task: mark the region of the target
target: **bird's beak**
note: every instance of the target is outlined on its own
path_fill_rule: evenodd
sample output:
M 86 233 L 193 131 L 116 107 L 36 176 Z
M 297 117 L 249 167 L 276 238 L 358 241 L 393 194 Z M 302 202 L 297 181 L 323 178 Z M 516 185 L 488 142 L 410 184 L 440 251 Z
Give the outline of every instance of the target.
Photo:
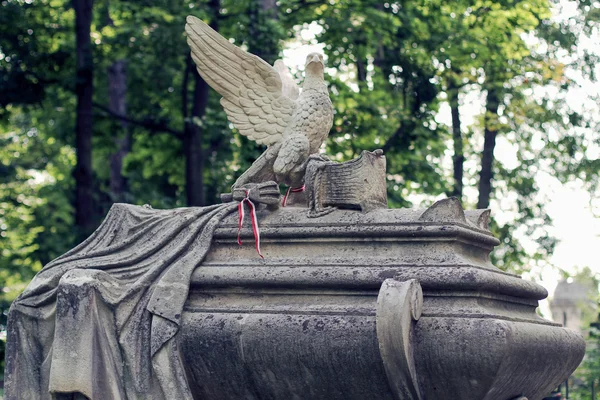
M 318 55 L 313 55 L 308 62 L 307 65 L 313 63 L 318 63 L 322 64 L 322 63 Z

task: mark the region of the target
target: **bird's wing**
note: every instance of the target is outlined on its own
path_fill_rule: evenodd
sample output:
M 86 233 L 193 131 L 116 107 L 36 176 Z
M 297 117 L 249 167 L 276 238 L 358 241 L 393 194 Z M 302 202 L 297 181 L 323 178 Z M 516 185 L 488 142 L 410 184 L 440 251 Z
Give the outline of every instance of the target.
M 290 71 L 283 61 L 284 60 L 276 60 L 274 64 L 274 69 L 278 72 L 282 82 L 282 91 L 284 95 L 293 100 L 296 100 L 299 96 L 300 92 L 300 88 L 296 83 Z
M 277 71 L 260 58 L 244 51 L 231 43 L 198 18 L 188 15 L 186 25 L 187 41 L 191 49 L 192 57 L 200 74 L 210 86 L 223 96 L 221 103 L 229 119 L 240 133 L 260 144 L 270 145 L 276 143 L 281 139 L 294 111 L 295 101 L 283 95 L 281 78 Z
M 290 174 L 293 170 L 301 165 L 309 157 L 310 145 L 309 139 L 306 135 L 298 134 L 292 134 L 286 138 L 281 147 L 275 160 L 273 169 L 279 174 L 284 175 Z

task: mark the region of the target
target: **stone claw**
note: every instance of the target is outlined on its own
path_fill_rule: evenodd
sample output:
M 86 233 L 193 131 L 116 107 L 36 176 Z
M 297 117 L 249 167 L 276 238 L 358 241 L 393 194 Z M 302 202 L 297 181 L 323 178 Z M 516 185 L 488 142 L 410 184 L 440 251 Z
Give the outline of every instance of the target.
M 233 202 L 233 197 L 232 193 L 222 193 L 220 196 L 221 202 L 224 203 L 228 203 Z
M 278 184 L 273 181 L 266 181 L 268 182 L 257 183 L 249 183 L 233 189 L 232 196 L 233 200 L 238 201 L 243 201 L 246 197 L 253 202 L 269 205 L 279 204 L 280 198 L 280 193 Z
M 328 156 L 327 156 L 324 154 L 315 153 L 310 155 L 309 154 L 308 161 L 313 160 L 325 162 L 329 162 L 331 161 Z

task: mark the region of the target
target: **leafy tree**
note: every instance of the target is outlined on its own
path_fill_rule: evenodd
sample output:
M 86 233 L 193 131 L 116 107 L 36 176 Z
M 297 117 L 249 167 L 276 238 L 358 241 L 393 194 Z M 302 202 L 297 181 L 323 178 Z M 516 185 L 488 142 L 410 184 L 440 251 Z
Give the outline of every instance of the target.
M 94 0 L 73 0 L 73 5 L 75 16 L 76 62 L 76 78 L 75 91 L 77 96 L 75 134 L 77 161 L 74 173 L 76 184 L 76 195 L 75 202 L 76 206 L 75 219 L 76 225 L 81 228 L 83 232 L 89 234 L 93 230 L 95 223 L 93 216 L 94 209 L 93 202 L 92 140 L 93 126 L 93 118 L 92 113 L 94 84 L 93 79 L 94 64 L 92 56 L 91 36 L 90 38 Z
M 445 149 L 444 140 L 449 132 L 434 120 L 439 104 L 438 97 L 439 89 L 434 82 L 435 72 L 429 55 L 420 43 L 429 35 L 428 28 L 422 21 L 424 10 L 419 3 L 410 2 L 381 4 L 374 1 L 346 1 L 342 2 L 317 3 L 310 8 L 301 9 L 287 17 L 290 24 L 315 21 L 323 28 L 317 39 L 325 44 L 328 66 L 338 71 L 331 77 L 331 88 L 336 114 L 330 138 L 328 151 L 341 161 L 357 156 L 361 151 L 381 147 L 386 154 L 388 162 L 389 199 L 393 206 L 410 206 L 409 196 L 414 193 L 440 194 L 446 191 L 447 187 L 440 161 Z
M 498 109 L 488 100 L 483 125 L 487 139 L 484 143 L 484 155 L 487 148 L 493 151 L 496 136 L 500 135 L 514 147 L 517 161 L 516 166 L 509 168 L 496 162 L 481 169 L 478 207 L 484 206 L 492 195 L 499 199 L 516 195 L 514 208 L 515 219 L 497 228 L 506 244 L 503 252 L 497 252 L 499 266 L 514 265 L 518 271 L 524 266 L 549 259 L 557 241 L 546 232 L 551 221 L 545 210 L 546 199 L 539 197 L 538 173 L 543 171 L 565 182 L 577 177 L 593 186 L 598 179 L 599 161 L 588 159 L 586 142 L 590 134 L 585 128 L 591 125 L 567 101 L 567 93 L 578 85 L 568 77 L 571 68 L 584 69 L 585 61 L 576 54 L 579 26 L 566 26 L 550 19 L 550 4 L 543 2 L 530 3 L 521 3 L 515 10 L 519 18 L 507 14 L 505 24 L 520 23 L 514 28 L 515 32 L 528 32 L 530 38 L 534 35 L 538 50 L 532 52 L 531 45 L 524 42 L 523 36 L 511 35 L 504 45 L 497 37 L 495 43 L 501 47 L 495 52 L 503 67 L 493 90 L 497 95 Z M 522 242 L 524 237 L 536 244 L 535 252 L 525 250 Z M 556 152 L 556 145 L 566 150 L 565 142 L 571 145 L 568 152 Z M 494 25 L 502 21 L 502 16 L 494 16 Z M 492 81 L 486 68 L 485 82 Z M 571 59 L 571 65 L 564 63 L 567 54 Z M 587 165 L 587 175 L 576 172 L 586 169 Z M 496 181 L 495 193 L 491 190 Z

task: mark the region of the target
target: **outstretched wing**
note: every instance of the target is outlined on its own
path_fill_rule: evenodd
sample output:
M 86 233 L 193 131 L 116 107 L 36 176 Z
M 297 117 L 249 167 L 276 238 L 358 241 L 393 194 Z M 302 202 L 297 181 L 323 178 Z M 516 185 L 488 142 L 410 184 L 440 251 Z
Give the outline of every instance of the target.
M 244 51 L 231 43 L 198 18 L 188 15 L 186 27 L 187 40 L 192 52 L 192 57 L 200 74 L 210 86 L 223 96 L 221 103 L 230 120 L 240 133 L 260 144 L 270 145 L 276 143 L 281 139 L 294 111 L 294 101 L 283 95 L 281 78 L 276 70 L 258 57 Z
M 284 60 L 276 60 L 274 64 L 274 69 L 278 72 L 282 82 L 282 93 L 287 97 L 293 100 L 295 100 L 299 97 L 300 89 L 296 83 L 290 71 L 283 61 Z

